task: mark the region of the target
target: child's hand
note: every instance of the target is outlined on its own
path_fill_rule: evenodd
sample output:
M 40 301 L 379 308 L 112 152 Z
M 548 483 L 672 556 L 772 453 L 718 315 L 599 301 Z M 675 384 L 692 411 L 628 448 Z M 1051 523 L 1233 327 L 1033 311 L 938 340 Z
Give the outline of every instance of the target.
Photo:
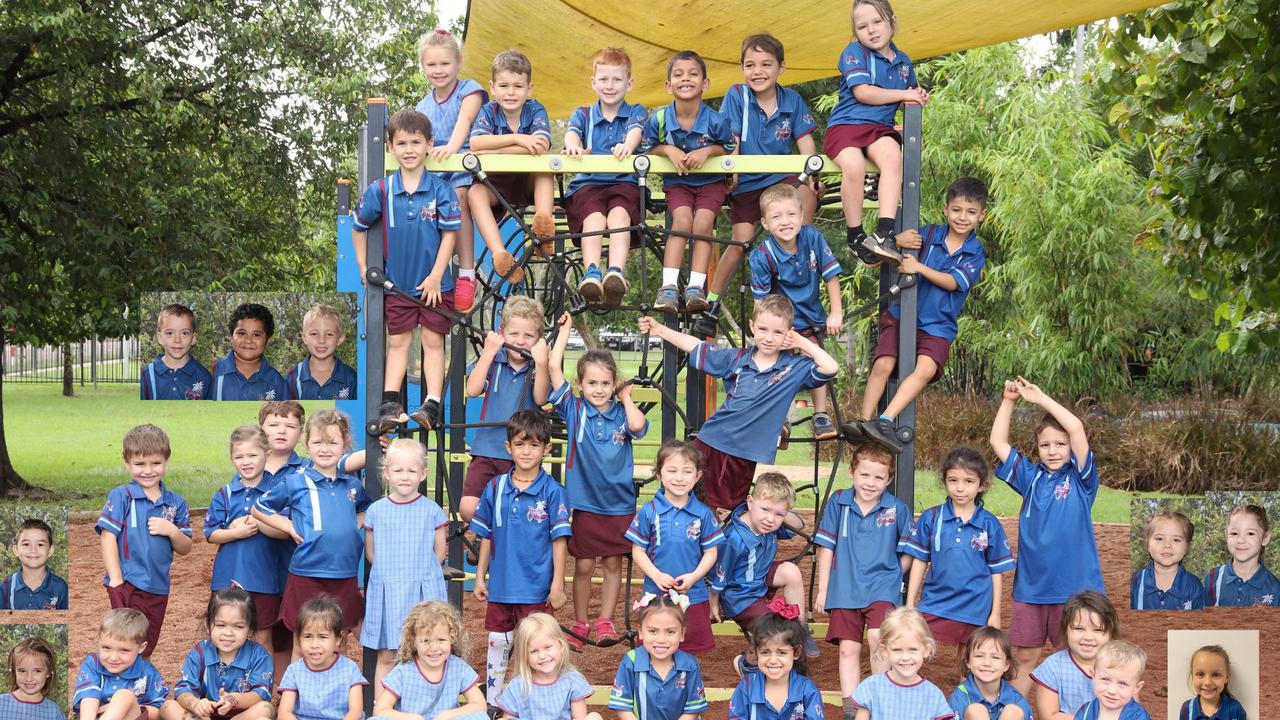
M 240 519 L 245 522 L 241 522 L 239 527 L 234 529 L 238 530 L 238 538 L 247 538 L 256 535 L 259 531 L 259 522 L 250 516 L 246 516 Z
M 661 590 L 665 592 L 677 587 L 677 578 L 666 573 L 660 573 L 657 577 L 653 579 L 655 583 Z
M 992 627 L 1000 627 L 1001 618 L 1000 611 L 994 608 L 988 619 L 987 624 Z
M 784 336 L 780 345 L 780 351 L 790 350 L 799 347 L 803 347 L 802 343 L 807 341 L 793 328 L 788 330 Z
M 659 324 L 650 316 L 642 316 L 638 321 L 638 328 L 641 333 L 645 335 L 650 335 L 655 333 Z
M 1036 385 L 1019 376 L 1015 382 L 1023 399 L 1034 404 L 1039 404 L 1047 398 L 1046 394 Z
M 148 519 L 148 531 L 150 535 L 170 537 L 176 533 L 180 532 L 174 523 L 161 517 L 152 517 Z
M 473 594 L 476 599 L 482 602 L 487 601 L 488 594 L 486 581 L 478 577 L 474 581 L 473 590 Z
M 1020 390 L 1016 381 L 1010 380 L 1005 382 L 1001 397 L 1005 400 L 1017 401 L 1021 396 Z
M 291 539 L 298 545 L 304 544 L 304 539 L 291 525 L 289 532 Z
M 553 584 L 548 596 L 548 603 L 554 610 L 558 610 L 567 602 L 567 598 L 562 581 Z
M 495 354 L 503 347 L 504 343 L 503 338 L 497 333 L 493 331 L 489 331 L 486 335 L 483 350 L 482 351 L 491 355 Z
M 905 229 L 895 235 L 895 242 L 899 248 L 914 249 L 919 249 L 922 245 L 922 239 L 917 229 Z
M 362 286 L 366 284 L 366 280 L 367 266 L 363 265 L 359 265 L 359 279 Z
M 629 402 L 631 399 L 631 393 L 633 385 L 633 381 L 626 381 L 617 389 L 616 394 L 617 399 L 621 402 Z
M 688 155 L 679 149 L 672 146 L 667 155 L 677 170 L 678 175 L 688 175 L 688 170 L 687 165 Z
M 709 615 L 712 623 L 719 623 L 724 619 L 722 616 L 718 597 L 713 596 L 708 599 L 709 611 Z
M 903 274 L 919 274 L 923 266 L 915 256 L 909 253 L 904 253 L 899 266 L 899 272 Z
M 917 87 L 913 89 L 916 91 L 919 104 L 923 106 L 926 105 L 929 99 L 929 94 L 923 87 Z
M 190 713 L 199 718 L 210 718 L 216 710 L 222 715 L 227 715 L 228 713 L 221 711 L 218 706 L 210 700 L 201 698 L 193 705 Z
M 566 338 L 568 332 L 572 327 L 572 317 L 570 313 L 566 311 L 557 319 L 557 326 L 560 328 L 561 332 L 566 334 Z
M 825 329 L 828 336 L 836 336 L 841 332 L 843 325 L 843 316 L 838 313 L 831 313 L 827 318 L 825 324 Z
M 239 704 L 235 697 L 232 693 L 227 692 L 221 701 L 214 705 L 214 709 L 219 716 L 224 717 L 229 717 L 239 708 Z
M 685 154 L 684 159 L 684 166 L 688 169 L 699 169 L 704 165 L 710 153 L 710 146 Z
M 825 606 L 826 591 L 820 591 L 815 594 L 813 605 L 813 615 L 826 613 Z
M 437 161 L 444 161 L 456 152 L 458 148 L 454 148 L 447 144 L 445 145 L 438 145 L 431 148 L 428 153 L 431 159 Z
M 682 593 L 687 593 L 698 581 L 692 573 L 687 573 L 674 578 L 674 589 Z
M 420 298 L 428 305 L 435 306 L 441 301 L 441 276 L 433 273 L 427 276 L 422 283 L 415 288 L 421 292 Z
M 549 143 L 544 137 L 540 136 L 522 134 L 514 136 L 514 140 L 516 145 L 524 149 L 531 155 L 540 155 L 548 149 Z
M 547 365 L 549 357 L 549 351 L 545 338 L 539 338 L 531 348 L 530 353 L 536 365 Z
M 624 160 L 632 155 L 632 150 L 627 147 L 626 143 L 619 143 L 614 145 L 611 151 L 614 157 L 619 160 Z
M 590 154 L 590 149 L 581 147 L 570 147 L 566 146 L 563 150 L 563 154 L 569 157 L 579 158 L 586 154 Z

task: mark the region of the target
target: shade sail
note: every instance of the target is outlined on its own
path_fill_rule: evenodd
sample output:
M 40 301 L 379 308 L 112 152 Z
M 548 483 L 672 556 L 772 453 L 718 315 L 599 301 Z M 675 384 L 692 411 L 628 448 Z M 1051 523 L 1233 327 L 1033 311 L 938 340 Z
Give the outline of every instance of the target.
M 840 52 L 851 39 L 849 0 L 817 0 L 810 2 L 781 2 L 777 0 L 469 0 L 463 75 L 487 85 L 492 58 L 503 49 L 516 48 L 530 56 L 534 70 L 534 95 L 547 106 L 552 119 L 567 118 L 573 108 L 595 102 L 589 83 L 592 55 L 602 47 L 623 47 L 633 59 L 634 88 L 627 99 L 651 107 L 670 101 L 664 87 L 666 64 L 674 52 L 693 48 L 707 60 L 711 87 L 708 97 L 720 97 L 730 85 L 742 79 L 739 61 L 741 40 L 751 32 L 773 32 L 786 46 L 786 70 L 781 79 L 784 85 L 834 76 Z M 1159 5 L 1160 0 L 1076 0 L 1067 3 L 1032 0 L 900 0 L 893 4 L 900 27 L 894 42 L 914 60 L 1029 36 Z

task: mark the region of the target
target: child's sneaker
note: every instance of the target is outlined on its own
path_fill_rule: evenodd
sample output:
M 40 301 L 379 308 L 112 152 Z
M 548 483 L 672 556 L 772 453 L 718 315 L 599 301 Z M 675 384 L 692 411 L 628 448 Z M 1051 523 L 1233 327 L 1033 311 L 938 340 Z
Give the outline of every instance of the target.
M 895 453 L 901 452 L 903 445 L 897 437 L 897 428 L 893 421 L 882 418 L 878 418 L 871 420 L 866 420 L 859 423 L 863 433 L 867 438 L 875 441 L 889 448 Z
M 532 220 L 531 229 L 536 238 L 543 240 L 539 247 L 539 252 L 544 256 L 550 257 L 555 251 L 555 245 L 553 241 L 549 241 L 546 239 L 553 237 L 556 229 L 554 220 L 551 215 L 545 212 L 536 212 Z
M 591 264 L 586 269 L 578 286 L 578 292 L 586 302 L 596 304 L 601 302 L 603 295 L 603 285 L 601 279 L 601 273 L 597 265 Z
M 894 233 L 890 232 L 882 234 L 877 232 L 866 237 L 861 245 L 875 255 L 896 265 L 901 263 L 903 256 L 896 244 Z
M 812 424 L 815 439 L 824 440 L 833 438 L 837 436 L 838 432 L 827 413 L 823 412 L 813 414 Z
M 689 287 L 685 289 L 684 297 L 686 310 L 692 313 L 705 311 L 708 307 L 705 291 L 699 287 Z
M 493 270 L 498 276 L 506 278 L 507 282 L 513 285 L 517 284 L 523 278 L 524 272 L 523 268 L 518 267 L 512 254 L 506 250 L 502 250 L 494 253 L 493 252 L 492 261 Z
M 876 265 L 880 263 L 880 259 L 868 249 L 863 244 L 867 237 L 865 232 L 851 228 L 847 228 L 847 244 L 850 250 L 858 260 L 867 265 L 872 266 Z
M 454 308 L 457 312 L 465 314 L 471 310 L 474 302 L 475 287 L 476 285 L 474 278 L 468 277 L 458 277 L 455 283 L 454 294 Z
M 441 407 L 439 401 L 433 399 L 429 399 L 411 414 L 410 418 L 415 421 L 425 429 L 433 429 L 440 423 L 441 417 Z
M 843 423 L 840 427 L 840 433 L 845 441 L 855 444 L 859 443 L 865 439 L 865 434 L 862 428 L 862 420 L 855 419 Z
M 678 288 L 674 285 L 665 285 L 659 288 L 654 302 L 653 309 L 663 312 L 670 313 L 678 312 L 679 308 L 679 303 Z
M 621 268 L 614 266 L 609 268 L 603 279 L 603 287 L 604 301 L 605 305 L 617 306 L 621 304 L 628 289 L 628 284 Z
M 789 421 L 784 421 L 777 444 L 777 450 L 786 450 L 789 446 L 789 440 L 791 432 L 791 422 Z
M 718 334 L 719 326 L 719 315 L 721 307 L 721 301 L 717 300 L 708 303 L 708 307 L 698 318 L 693 326 L 691 334 L 699 338 L 715 339 Z
M 595 633 L 597 642 L 614 641 L 618 641 L 618 637 L 613 621 L 601 618 L 596 620 L 595 625 Z
M 566 634 L 567 641 L 573 651 L 581 651 L 585 644 L 583 640 L 573 635 L 576 634 L 585 638 L 590 637 L 592 630 L 590 625 L 584 621 L 575 621 L 570 628 L 573 634 Z
M 379 418 L 378 433 L 381 435 L 390 432 L 403 423 L 402 418 L 405 412 L 403 407 L 400 403 L 392 401 L 386 401 L 381 404 L 379 408 Z

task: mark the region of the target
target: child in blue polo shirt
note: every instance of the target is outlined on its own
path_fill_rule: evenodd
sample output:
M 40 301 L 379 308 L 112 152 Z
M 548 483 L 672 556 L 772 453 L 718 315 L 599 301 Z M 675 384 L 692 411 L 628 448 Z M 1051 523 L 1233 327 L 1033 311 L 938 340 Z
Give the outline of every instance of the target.
M 705 502 L 713 508 L 734 510 L 745 501 L 757 463 L 773 463 L 788 411 L 798 390 L 818 388 L 835 378 L 841 365 L 819 345 L 793 331 L 793 304 L 783 295 L 770 295 L 755 301 L 750 326 L 756 344 L 750 348 L 724 348 L 663 326 L 647 316 L 639 319 L 640 332 L 655 335 L 687 354 L 689 367 L 723 379 L 727 396 L 713 415 L 701 427 L 693 442 L 703 457 Z
M 252 597 L 238 586 L 213 591 L 208 603 L 205 620 L 208 638 L 197 643 L 184 660 L 181 678 L 175 685 L 173 699 L 166 702 L 161 709 L 161 720 L 181 720 L 192 717 L 235 717 L 249 720 L 274 717 L 271 701 L 273 682 L 272 660 L 269 651 L 249 638 L 256 629 L 256 617 Z
M 563 487 L 542 469 L 542 461 L 550 446 L 550 422 L 539 410 L 525 409 L 514 413 L 508 422 L 506 448 L 513 458 L 514 469 L 493 479 L 486 485 L 470 527 L 482 541 L 473 592 L 477 599 L 488 602 L 484 625 L 489 634 L 488 655 L 488 699 L 492 705 L 501 693 L 509 657 L 510 635 L 520 620 L 536 612 L 551 612 L 565 604 L 564 579 L 567 539 L 571 534 L 570 514 Z
M 889 613 L 881 624 L 880 643 L 878 650 L 886 659 L 887 671 L 870 676 L 860 683 L 852 696 L 857 720 L 953 720 L 958 717 L 951 709 L 939 688 L 919 675 L 924 664 L 935 654 L 936 646 L 923 617 L 914 608 L 902 607 Z
M 741 49 L 741 63 L 745 83 L 732 85 L 724 96 L 719 111 L 729 125 L 737 146 L 736 154 L 745 155 L 789 155 L 794 148 L 800 155 L 809 156 L 818 153 L 812 132 L 817 126 L 808 105 L 798 92 L 780 85 L 778 79 L 785 69 L 783 44 L 768 32 L 745 37 Z M 708 308 L 695 324 L 692 334 L 699 337 L 715 337 L 718 332 L 720 304 L 719 296 L 731 276 L 737 271 L 744 247 L 755 238 L 757 223 L 762 219 L 761 192 L 775 184 L 796 182 L 796 173 L 775 174 L 740 174 L 733 176 L 728 197 L 734 244 L 725 245 L 709 284 L 707 296 Z M 818 199 L 814 186 L 806 185 L 797 188 L 797 196 L 802 208 L 803 223 L 812 223 Z
M 1140 646 L 1125 640 L 1115 639 L 1107 643 L 1099 650 L 1093 667 L 1095 698 L 1080 708 L 1075 714 L 1073 720 L 1151 720 L 1150 715 L 1138 701 L 1137 697 L 1144 684 L 1141 678 L 1146 666 L 1147 654 Z
M 1065 648 L 1049 656 L 1030 673 L 1030 679 L 1037 685 L 1033 700 L 1036 717 L 1040 720 L 1071 720 L 1075 713 L 1095 697 L 1094 680 L 1094 664 L 1100 649 L 1117 636 L 1119 630 L 1116 610 L 1104 594 L 1089 590 L 1075 595 L 1065 604 L 1060 625 L 1060 633 L 1065 639 Z
M 843 325 L 843 316 L 839 277 L 842 270 L 820 230 L 811 224 L 804 224 L 800 191 L 788 184 L 779 183 L 756 193 L 763 224 L 768 234 L 748 255 L 752 296 L 758 299 L 774 293 L 785 295 L 794 306 L 793 326 L 797 333 L 820 345 L 826 336 L 838 334 Z M 828 388 L 823 385 L 812 389 L 814 412 L 812 420 L 814 437 L 818 439 L 834 438 L 838 432 L 828 414 Z M 831 311 L 824 310 L 821 297 L 824 288 Z
M 302 341 L 309 355 L 291 368 L 287 379 L 291 400 L 340 400 L 357 399 L 357 384 L 355 370 L 337 358 L 335 352 L 345 339 L 340 316 L 334 308 L 325 304 L 317 304 L 307 311 L 303 319 L 302 330 Z
M 212 387 L 212 375 L 190 354 L 197 337 L 195 314 L 188 307 L 180 304 L 168 304 L 157 313 L 155 340 L 162 347 L 162 354 L 142 369 L 140 385 L 140 396 L 142 400 L 200 400 L 208 398 Z
M 1207 606 L 1280 606 L 1280 582 L 1263 563 L 1263 554 L 1270 540 L 1269 520 L 1265 509 L 1258 505 L 1247 504 L 1235 507 L 1229 513 L 1226 534 L 1226 542 L 1231 562 L 1212 568 L 1206 575 Z
M 532 97 L 532 66 L 527 56 L 514 48 L 498 53 L 493 62 L 490 89 L 493 100 L 482 106 L 471 129 L 470 142 L 476 152 L 530 155 L 539 155 L 548 151 L 551 143 L 549 120 L 546 108 Z M 500 205 L 499 196 L 514 209 L 533 204 L 535 211 L 530 229 L 537 238 L 549 238 L 556 232 L 552 214 L 554 198 L 553 176 L 549 173 L 488 173 L 489 185 L 473 185 L 468 195 L 472 218 L 490 253 L 494 272 L 515 285 L 523 276 L 523 269 L 515 267 L 514 258 L 507 248 L 492 209 Z
M 243 303 L 234 309 L 228 321 L 228 339 L 231 349 L 226 356 L 216 361 L 213 368 L 213 388 L 207 399 L 219 401 L 261 401 L 283 400 L 289 397 L 288 386 L 283 377 L 268 361 L 265 354 L 275 331 L 275 318 L 266 306 L 255 303 Z
M 293 658 L 300 657 L 295 618 L 307 599 L 327 592 L 342 607 L 343 632 L 359 626 L 364 613 L 364 600 L 359 591 L 356 577 L 363 550 L 361 530 L 364 512 L 371 503 L 359 476 L 346 471 L 343 461 L 351 443 L 349 421 L 341 411 L 326 408 L 309 417 L 304 432 L 309 458 L 298 471 L 280 480 L 256 500 L 251 514 L 260 523 L 289 536 L 297 546 L 291 560 L 279 614 L 286 627 L 295 633 Z
M 549 398 L 566 425 L 567 440 L 565 489 L 572 516 L 573 533 L 568 545 L 568 553 L 575 558 L 573 592 L 575 622 L 571 630 L 584 638 L 594 633 L 600 643 L 619 639 L 612 620 L 621 586 L 624 556 L 631 552 L 632 544 L 625 536 L 635 514 L 636 492 L 633 477 L 633 440 L 642 438 L 648 430 L 648 420 L 631 397 L 631 383 L 619 386 L 618 367 L 608 350 L 587 351 L 577 362 L 577 380 L 581 395 L 575 396 L 561 369 L 573 320 L 567 312 L 560 318 L 559 329 L 547 366 L 554 389 Z M 604 576 L 598 616 L 594 624 L 587 623 L 596 559 L 600 557 Z M 573 649 L 581 649 L 583 641 L 571 634 L 568 639 Z
M 409 416 L 427 430 L 440 423 L 444 372 L 444 336 L 452 325 L 454 279 L 449 264 L 460 223 L 459 203 L 453 189 L 436 176 L 423 170 L 433 131 L 427 117 L 413 110 L 400 110 L 391 117 L 386 126 L 387 142 L 399 164 L 399 170 L 389 177 L 372 181 L 353 213 L 353 244 L 362 284 L 367 270 L 367 230 L 375 223 L 382 222 L 385 277 L 403 291 L 418 294 L 422 304 L 389 292 L 384 297 L 388 342 L 382 400 L 379 410 L 379 431 L 384 434 L 406 420 L 399 399 L 415 328 L 421 326 L 425 388 L 423 404 Z
M 902 260 L 894 244 L 895 217 L 899 206 L 902 178 L 901 135 L 894 129 L 894 117 L 903 102 L 926 104 L 929 95 L 918 86 L 911 59 L 891 41 L 897 30 L 897 21 L 888 0 L 853 0 L 851 22 L 854 40 L 842 51 L 838 66 L 841 79 L 838 103 L 829 116 L 823 151 L 842 169 L 840 192 L 846 220 L 848 245 L 864 262 L 875 263 L 880 256 L 895 262 Z M 868 158 L 880 171 L 878 194 L 880 210 L 876 230 L 868 235 L 862 225 L 865 174 Z
M 898 362 L 900 303 L 895 302 L 881 315 L 872 371 L 868 379 L 861 410 L 863 420 L 846 423 L 844 430 L 847 437 L 868 436 L 899 452 L 903 446 L 896 436 L 895 418 L 920 395 L 926 386 L 942 378 L 951 347 L 958 334 L 958 319 L 969 291 L 981 278 L 985 262 L 985 251 L 976 233 L 979 224 L 984 218 L 988 192 L 984 184 L 975 178 L 961 177 L 948 186 L 944 207 L 945 225 L 928 225 L 920 230 L 904 230 L 897 241 L 901 247 L 919 250 L 918 257 L 910 252 L 904 255 L 900 272 L 915 275 L 919 281 L 917 292 L 916 366 L 912 373 L 901 381 L 882 413 L 877 418 L 876 409 Z
M 993 423 L 990 442 L 999 462 L 994 474 L 1023 497 L 1019 518 L 1018 551 L 1013 596 L 1013 608 L 1009 632 L 1019 673 L 1013 684 L 1026 695 L 1030 690 L 1029 669 L 1035 667 L 1046 639 L 1055 647 L 1061 647 L 1060 621 L 1066 600 L 1084 589 L 1105 593 L 1090 511 L 1100 484 L 1095 461 L 1083 423 L 1072 413 L 1023 377 L 1005 384 L 1002 401 Z M 1018 398 L 1037 405 L 1046 412 L 1035 430 L 1039 463 L 1033 463 L 1009 444 L 1009 425 Z
M 20 641 L 8 652 L 10 692 L 0 696 L 0 717 L 10 720 L 65 720 L 66 716 L 56 702 L 49 697 L 53 689 L 58 671 L 56 652 L 48 642 L 37 636 L 30 636 Z
M 109 713 L 111 717 L 157 719 L 168 690 L 160 673 L 143 655 L 150 634 L 147 617 L 137 610 L 117 607 L 103 614 L 97 638 L 97 652 L 86 656 L 80 667 L 72 699 L 72 710 L 81 718 L 95 718 Z
M 947 455 L 940 472 L 948 498 L 943 504 L 923 511 L 900 546 L 905 553 L 917 559 L 911 566 L 906 595 L 906 606 L 920 609 L 934 639 L 955 646 L 964 646 L 974 631 L 983 626 L 1000 627 L 1001 574 L 1013 570 L 1015 565 L 1008 539 L 998 518 L 983 507 L 982 498 L 989 485 L 989 466 L 981 453 L 971 447 L 958 447 Z
M 949 703 L 959 719 L 982 718 L 985 710 L 987 720 L 1030 720 L 1033 716 L 1031 708 L 1024 697 L 1008 682 L 1016 675 L 1012 663 L 1012 646 L 1004 631 L 992 626 L 985 626 L 973 632 L 963 650 L 961 667 L 968 674 L 955 688 L 949 698 Z M 977 706 L 971 716 L 969 708 L 973 706 Z
M 642 152 L 669 158 L 678 174 L 663 176 L 663 187 L 671 219 L 664 254 L 661 282 L 653 308 L 670 313 L 678 311 L 680 303 L 677 284 L 688 235 L 713 236 L 716 217 L 727 193 L 726 176 L 718 174 L 689 174 L 688 170 L 700 169 L 709 158 L 734 152 L 735 144 L 729 126 L 723 117 L 703 102 L 702 97 L 709 87 L 706 63 L 695 51 L 687 50 L 676 53 L 668 65 L 666 91 L 675 97 L 672 103 L 651 112 L 644 128 Z M 710 242 L 695 240 L 690 261 L 690 274 L 684 297 L 685 310 L 700 313 L 709 307 L 704 287 L 712 250 Z
M 711 622 L 705 578 L 715 564 L 719 545 L 724 542 L 723 532 L 713 511 L 691 494 L 701 475 L 701 454 L 692 443 L 670 439 L 663 442 L 654 460 L 654 473 L 663 487 L 636 514 L 625 536 L 633 543 L 632 558 L 645 576 L 644 593 L 657 594 L 677 591 L 689 599 L 689 605 L 684 610 L 684 631 L 680 649 L 692 653 L 706 652 L 716 647 Z
M 301 650 L 300 658 L 288 667 L 279 685 L 280 693 L 277 720 L 362 720 L 364 687 L 368 684 L 358 665 L 341 652 L 349 625 L 344 619 L 342 607 L 331 597 L 323 594 L 308 600 L 299 609 L 294 622 Z
M 487 720 L 485 700 L 477 673 L 467 664 L 467 636 L 460 613 L 445 601 L 432 600 L 416 604 L 405 618 L 395 666 L 381 682 L 383 692 L 377 696 L 373 709 L 375 718 L 386 720 L 403 720 L 407 717 L 437 720 Z M 459 697 L 465 698 L 465 703 L 459 704 Z
M 607 173 L 578 173 L 571 181 L 562 198 L 570 233 L 591 233 L 580 238 L 584 272 L 577 291 L 589 303 L 620 304 L 629 286 L 623 272 L 630 246 L 630 228 L 643 214 L 641 191 L 635 174 Z M 626 102 L 625 95 L 632 88 L 631 59 L 623 49 L 606 47 L 594 56 L 591 85 L 598 99 L 593 105 L 576 109 L 570 117 L 564 141 L 564 153 L 572 158 L 588 155 L 610 155 L 622 161 L 629 157 L 639 148 L 648 114 L 643 106 Z M 600 266 L 603 231 L 608 231 L 609 243 L 608 263 L 603 274 Z
M 808 669 L 804 649 L 809 637 L 808 630 L 799 618 L 800 606 L 785 604 L 778 597 L 766 612 L 759 617 L 750 633 L 750 642 L 753 653 L 759 660 L 759 671 L 744 672 L 730 699 L 728 718 L 732 720 L 824 720 L 823 699 L 817 687 L 807 676 Z
M 54 552 L 52 528 L 40 518 L 28 518 L 21 523 L 15 534 L 12 550 L 20 565 L 19 570 L 0 580 L 0 610 L 68 610 L 68 589 L 66 581 L 48 570 L 48 562 Z
M 609 696 L 608 707 L 616 711 L 620 720 L 678 720 L 683 717 L 696 717 L 708 708 L 699 662 L 694 656 L 680 649 L 684 635 L 685 618 L 684 610 L 690 599 L 673 591 L 663 594 L 646 594 L 638 601 L 637 622 L 641 646 L 627 652 L 620 663 Z
M 872 674 L 886 671 L 884 658 L 873 650 L 879 646 L 879 627 L 885 615 L 901 603 L 904 572 L 911 564 L 911 557 L 899 551 L 899 540 L 910 532 L 913 517 L 909 506 L 886 490 L 894 472 L 894 455 L 877 443 L 865 443 L 854 449 L 849 466 L 852 488 L 836 490 L 825 507 L 815 535 L 818 587 L 813 606 L 815 613 L 827 612 L 830 618 L 826 640 L 839 646 L 838 670 L 845 715 L 851 717 L 854 711 L 850 697 L 860 680 L 860 653 L 865 633 Z
M 1130 591 L 1131 609 L 1190 610 L 1203 608 L 1205 604 L 1205 589 L 1200 580 L 1186 571 L 1182 564 L 1194 535 L 1194 526 L 1185 514 L 1175 511 L 1162 511 L 1149 516 L 1144 529 L 1145 544 L 1151 561 L 1144 569 L 1131 576 Z
M 142 612 L 149 624 L 142 651 L 147 658 L 154 651 L 165 615 L 170 587 L 170 568 L 174 554 L 185 555 L 192 549 L 192 534 L 187 504 L 182 497 L 164 486 L 163 479 L 170 454 L 169 440 L 164 431 L 155 425 L 144 424 L 127 431 L 123 440 L 123 459 L 132 481 L 110 491 L 94 529 L 100 535 L 100 548 L 105 570 L 103 582 L 113 608 L 132 608 Z
M 1179 711 L 1178 720 L 1247 720 L 1247 714 L 1240 702 L 1233 697 L 1228 687 L 1231 675 L 1230 657 L 1221 645 L 1205 645 L 1196 650 L 1190 660 L 1187 679 L 1194 696 L 1182 704 Z
M 304 460 L 296 451 L 306 417 L 305 410 L 300 402 L 292 400 L 265 402 L 259 410 L 259 424 L 267 435 L 269 449 L 260 486 L 264 492 L 278 481 L 302 468 Z M 279 611 L 283 590 L 288 578 L 289 567 L 296 544 L 286 533 L 276 533 L 260 523 L 259 531 L 270 538 L 270 545 L 274 550 L 279 595 L 253 594 L 260 631 L 256 637 L 257 641 L 272 650 L 277 682 L 291 660 L 293 640 L 289 631 L 280 618 Z

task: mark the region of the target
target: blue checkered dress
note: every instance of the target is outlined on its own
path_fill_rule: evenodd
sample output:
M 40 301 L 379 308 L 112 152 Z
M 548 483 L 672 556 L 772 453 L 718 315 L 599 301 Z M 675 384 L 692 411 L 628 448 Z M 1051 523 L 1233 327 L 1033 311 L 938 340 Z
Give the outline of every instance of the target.
M 482 104 L 487 102 L 488 96 L 478 82 L 468 79 L 458 79 L 453 91 L 447 98 L 437 98 L 435 88 L 417 104 L 416 110 L 429 118 L 433 132 L 433 145 L 447 145 L 458 121 L 463 99 L 475 93 L 479 93 Z M 454 188 L 472 185 L 472 176 L 466 172 L 454 172 L 452 173 L 438 173 L 439 177 Z M 459 152 L 464 152 L 469 149 L 470 128 L 468 128 Z
M 66 720 L 66 716 L 56 703 L 47 698 L 43 698 L 39 703 L 30 703 L 17 699 L 11 692 L 0 696 L 0 720 Z
M 884 673 L 871 676 L 860 683 L 851 697 L 857 707 L 867 709 L 876 720 L 940 720 L 955 719 L 956 715 L 948 704 L 941 690 L 929 681 L 922 679 L 910 686 L 897 684 Z
M 451 655 L 447 660 L 441 680 L 434 684 L 426 678 L 416 661 L 396 665 L 383 679 L 383 688 L 398 698 L 395 709 L 401 712 L 417 714 L 429 719 L 436 717 L 439 713 L 459 707 L 459 697 L 477 684 L 478 675 L 461 657 Z M 459 716 L 458 720 L 485 720 L 485 712 Z
M 1031 679 L 1038 684 L 1059 694 L 1059 712 L 1073 715 L 1083 706 L 1095 698 L 1093 680 L 1071 657 L 1069 651 L 1065 649 L 1049 656 L 1031 673 Z
M 281 693 L 294 692 L 297 696 L 294 713 L 299 720 L 343 720 L 349 707 L 349 695 L 351 687 L 368 685 L 359 667 L 350 659 L 342 655 L 335 657 L 335 662 L 324 670 L 314 671 L 307 667 L 305 660 L 299 660 L 288 666 L 279 686 Z
M 435 530 L 448 524 L 447 517 L 439 505 L 427 497 L 420 495 L 409 503 L 396 503 L 386 496 L 373 503 L 365 513 L 364 528 L 373 532 L 374 557 L 366 594 L 366 612 L 361 634 L 361 645 L 377 649 L 394 649 L 399 647 L 404 619 L 413 606 L 425 600 L 447 601 L 447 592 L 441 566 L 434 554 Z
M 580 673 L 572 669 L 564 670 L 556 681 L 547 685 L 533 684 L 529 686 L 517 675 L 504 689 L 497 701 L 498 706 L 507 713 L 521 720 L 568 720 L 572 717 L 571 706 L 574 701 L 584 700 L 593 694 L 593 688 Z

